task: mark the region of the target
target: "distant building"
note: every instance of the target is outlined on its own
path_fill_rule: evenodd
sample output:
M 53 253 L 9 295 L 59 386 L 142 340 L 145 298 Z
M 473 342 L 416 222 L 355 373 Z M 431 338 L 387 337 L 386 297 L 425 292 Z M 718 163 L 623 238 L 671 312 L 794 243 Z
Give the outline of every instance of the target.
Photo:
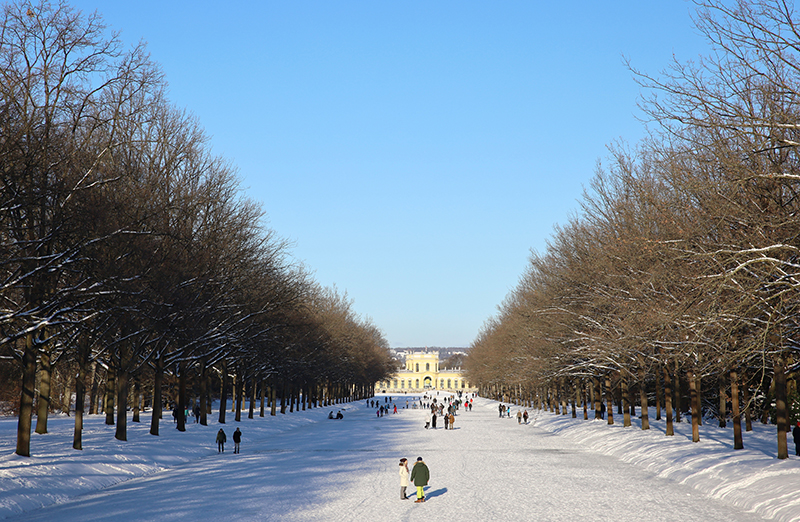
M 375 386 L 375 391 L 396 393 L 401 392 L 416 392 L 429 390 L 460 391 L 472 390 L 462 373 L 461 368 L 451 369 L 440 369 L 439 352 L 415 352 L 406 354 L 404 368 L 395 373 L 389 380 L 377 382 Z

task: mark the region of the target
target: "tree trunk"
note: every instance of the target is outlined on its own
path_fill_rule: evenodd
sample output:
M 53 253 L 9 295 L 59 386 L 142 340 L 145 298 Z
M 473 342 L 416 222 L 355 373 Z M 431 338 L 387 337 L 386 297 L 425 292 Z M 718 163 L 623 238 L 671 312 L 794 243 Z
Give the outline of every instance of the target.
M 260 412 L 259 416 L 264 418 L 265 414 L 266 384 L 266 380 L 262 378 L 263 379 L 259 379 L 259 383 L 260 405 Z
M 227 362 L 223 361 L 222 366 L 221 386 L 220 397 L 220 404 L 219 417 L 218 422 L 223 425 L 225 422 L 227 403 L 228 372 L 227 371 Z
M 232 406 L 231 413 L 235 413 L 237 404 L 238 394 L 237 384 L 238 376 L 238 372 L 235 372 L 231 383 L 232 393 L 231 398 L 232 402 Z
M 140 411 L 142 403 L 142 397 L 140 379 L 137 373 L 134 377 L 134 405 L 133 409 L 132 422 L 140 423 Z
M 700 439 L 699 434 L 699 425 L 700 427 L 699 419 L 700 415 L 699 400 L 696 385 L 696 380 L 693 369 L 689 369 L 687 372 L 687 379 L 689 383 L 692 420 L 692 442 L 699 442 Z
M 79 339 L 78 352 L 78 372 L 75 383 L 75 417 L 73 441 L 73 448 L 77 450 L 82 450 L 82 432 L 85 401 L 85 383 L 87 375 L 88 357 L 88 342 L 84 335 Z
M 662 381 L 659 377 L 659 373 L 658 369 L 659 365 L 656 365 L 655 376 L 655 399 L 656 421 L 662 420 L 661 413 L 662 409 L 661 404 L 661 398 L 663 394 L 662 385 Z
M 115 407 L 114 396 L 116 388 L 116 380 L 115 369 L 109 364 L 107 371 L 105 394 L 104 405 L 106 417 L 105 422 L 106 425 L 114 425 L 114 409 Z
M 629 398 L 627 378 L 626 378 L 621 375 L 620 378 L 620 385 L 622 398 L 623 408 L 623 426 L 627 427 L 631 426 L 631 415 L 630 413 L 631 409 L 629 405 Z
M 273 377 L 270 381 L 269 392 L 270 390 L 270 415 L 275 417 L 277 412 L 276 393 L 276 389 L 275 380 Z
M 187 396 L 186 392 L 187 378 L 187 370 L 186 363 L 181 362 L 178 366 L 178 370 L 179 374 L 178 379 L 178 383 L 179 391 L 178 389 L 177 420 L 177 430 L 182 432 L 186 431 L 186 415 L 185 415 L 187 404 Z
M 163 408 L 161 396 L 161 380 L 164 375 L 164 361 L 161 357 L 157 357 L 155 361 L 155 367 L 153 370 L 153 414 L 150 418 L 150 435 L 158 436 L 158 421 L 161 420 L 161 411 Z
M 250 392 L 249 405 L 248 418 L 253 420 L 254 416 L 254 411 L 256 399 L 256 380 L 253 376 L 250 380 Z
M 128 397 L 129 375 L 127 369 L 120 369 L 118 376 L 117 391 L 117 422 L 115 438 L 121 441 L 127 441 L 127 407 Z M 123 361 L 123 368 L 127 365 L 127 361 Z
M 742 389 L 743 395 L 743 399 L 745 403 L 745 431 L 748 432 L 752 431 L 752 415 L 751 398 L 750 393 L 749 386 L 746 382 Z
M 695 374 L 696 386 L 695 390 L 697 398 L 697 406 L 699 414 L 697 420 L 698 426 L 702 426 L 702 383 L 701 372 L 696 372 Z
M 634 392 L 635 386 L 631 383 L 629 381 L 627 390 L 628 392 L 628 403 L 630 410 L 630 414 L 631 418 L 636 418 L 635 407 L 635 394 Z
M 285 380 L 282 379 L 281 386 L 281 398 L 280 413 L 285 415 L 286 411 L 286 385 Z
M 584 420 L 588 420 L 588 412 L 587 383 L 585 379 L 581 379 L 581 391 L 583 395 L 583 408 Z
M 727 411 L 726 388 L 725 384 L 724 373 L 720 373 L 718 377 L 718 382 L 719 416 L 719 427 L 724 429 L 727 425 L 726 419 L 727 415 Z
M 778 440 L 777 449 L 777 459 L 788 459 L 788 453 L 787 437 L 788 425 L 787 388 L 786 384 L 785 363 L 781 354 L 775 357 L 773 364 L 774 376 L 774 384 L 776 408 L 776 419 Z
M 33 333 L 28 333 L 25 338 L 25 345 L 22 363 L 23 367 L 22 384 L 18 422 L 16 454 L 21 456 L 30 457 L 30 448 L 33 406 L 33 400 L 35 391 L 36 377 L 36 353 L 34 347 Z
M 664 394 L 665 402 L 666 424 L 665 436 L 674 436 L 673 412 L 672 401 L 672 386 L 671 388 L 672 377 L 669 371 L 669 365 L 665 364 L 663 369 L 664 373 Z
M 572 388 L 573 386 L 572 402 L 571 406 L 572 414 L 572 418 L 577 418 L 576 402 L 579 400 L 578 393 L 579 395 L 579 390 L 577 385 L 573 383 Z
M 39 391 L 37 399 L 37 414 L 36 433 L 43 434 L 47 434 L 47 427 L 48 415 L 51 402 L 51 390 L 52 368 L 49 351 L 45 350 L 40 350 L 40 374 Z
M 235 394 L 234 402 L 235 416 L 235 422 L 241 422 L 241 417 L 242 405 L 244 393 L 244 384 L 240 368 L 236 368 L 238 369 L 234 375 L 235 382 L 234 386 Z
M 741 424 L 738 383 L 738 376 L 736 371 L 731 371 L 730 374 L 731 396 L 732 404 L 732 413 L 734 429 L 734 450 L 744 449 L 743 442 Z
M 596 420 L 601 419 L 601 406 L 602 398 L 600 390 L 600 383 L 598 378 L 592 378 L 594 394 L 594 400 L 595 418 Z
M 607 425 L 614 425 L 613 414 L 613 391 L 610 374 L 606 374 L 605 383 L 606 388 L 607 416 Z
M 97 414 L 98 410 L 98 399 L 99 377 L 100 374 L 97 370 L 97 363 L 93 362 L 91 365 L 91 383 L 89 405 L 89 414 Z
M 673 402 L 675 410 L 675 422 L 680 423 L 681 421 L 681 410 L 682 406 L 681 401 L 680 373 L 680 368 L 677 359 L 675 361 L 675 370 L 673 373 L 673 379 L 674 381 L 673 386 L 674 400 Z
M 208 408 L 209 404 L 208 389 L 208 375 L 207 362 L 205 358 L 201 358 L 199 371 L 200 397 L 200 414 L 199 423 L 203 426 L 207 426 Z
M 641 414 L 641 429 L 646 430 L 650 429 L 649 422 L 649 405 L 646 392 L 645 379 L 645 371 L 643 365 L 640 363 L 638 372 L 639 374 L 639 390 Z

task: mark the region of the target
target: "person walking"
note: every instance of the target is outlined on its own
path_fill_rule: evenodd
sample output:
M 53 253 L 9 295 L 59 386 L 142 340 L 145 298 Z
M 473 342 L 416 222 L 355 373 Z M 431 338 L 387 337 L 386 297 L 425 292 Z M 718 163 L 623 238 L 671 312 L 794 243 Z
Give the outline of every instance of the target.
M 520 410 L 519 409 L 516 415 L 518 422 L 518 424 L 521 424 L 522 422 L 522 411 Z
M 452 413 L 450 413 L 449 418 L 449 429 L 452 430 L 454 429 L 453 426 L 455 418 L 454 414 Z
M 417 492 L 417 499 L 414 503 L 419 503 L 424 502 L 424 486 L 428 485 L 430 477 L 429 469 L 421 457 L 419 457 L 411 472 L 410 478 L 415 484 Z
M 234 453 L 236 454 L 240 453 L 241 432 L 238 426 L 233 434 L 233 439 L 235 447 L 234 448 Z
M 400 459 L 399 469 L 401 492 L 401 500 L 405 500 L 409 498 L 406 493 L 407 488 L 409 485 L 409 470 L 407 460 L 405 457 Z
M 528 421 L 529 415 L 526 409 L 523 414 L 523 419 L 525 424 L 528 424 Z
M 799 420 L 794 428 L 793 427 L 792 434 L 796 449 L 796 455 L 800 456 L 800 422 Z
M 434 412 L 431 417 L 431 429 L 436 429 L 437 417 L 436 413 Z
M 226 441 L 226 435 L 221 427 L 218 432 L 216 437 L 216 441 L 218 445 L 218 453 L 224 452 L 224 444 Z
M 502 418 L 504 413 L 505 409 L 502 403 L 500 403 L 498 408 L 499 412 L 499 417 Z

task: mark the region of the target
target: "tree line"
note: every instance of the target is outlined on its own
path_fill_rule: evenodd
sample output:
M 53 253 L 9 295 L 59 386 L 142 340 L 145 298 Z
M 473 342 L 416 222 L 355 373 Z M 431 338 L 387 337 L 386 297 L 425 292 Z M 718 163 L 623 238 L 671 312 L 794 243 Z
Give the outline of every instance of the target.
M 599 417 L 602 401 L 608 402 L 608 423 L 613 423 L 613 405 L 628 426 L 638 403 L 642 429 L 649 429 L 648 407 L 655 405 L 658 418 L 665 412 L 667 436 L 686 411 L 691 417 L 695 442 L 704 416 L 717 418 L 721 427 L 733 422 L 734 448 L 743 448 L 742 415 L 748 430 L 754 417 L 777 424 L 777 458 L 788 457 L 786 434 L 791 419 L 800 412 L 796 383 L 800 294 L 800 156 L 800 34 L 792 3 L 780 0 L 740 0 L 736 2 L 710 1 L 697 3 L 696 27 L 712 47 L 710 54 L 690 63 L 676 60 L 657 76 L 630 68 L 647 94 L 640 104 L 650 121 L 648 137 L 634 146 L 615 142 L 607 162 L 599 165 L 580 202 L 580 210 L 567 223 L 556 227 L 544 253 L 532 253 L 525 273 L 475 339 L 466 364 L 469 380 L 479 386 L 484 395 L 533 403 L 565 412 L 570 402 L 592 406 Z
M 105 410 L 108 424 L 116 424 L 116 439 L 125 440 L 129 408 L 135 422 L 145 401 L 154 406 L 150 433 L 158 436 L 161 405 L 175 402 L 179 430 L 185 429 L 184 412 L 191 396 L 198 396 L 204 425 L 213 396 L 221 398 L 220 422 L 224 422 L 229 390 L 236 390 L 231 399 L 240 405 L 246 393 L 250 398 L 250 417 L 256 397 L 268 400 L 274 416 L 278 398 L 283 410 L 358 398 L 371 394 L 373 384 L 394 370 L 385 338 L 376 326 L 353 311 L 351 300 L 334 288 L 322 288 L 289 254 L 289 244 L 263 224 L 264 211 L 240 189 L 236 169 L 227 159 L 211 154 L 208 138 L 196 118 L 168 101 L 164 76 L 141 43 L 127 49 L 97 14 L 85 15 L 63 1 L 53 2 L 4 4 L 0 29 L 0 371 L 6 378 L 5 393 L 17 393 L 12 408 L 18 415 L 17 454 L 29 456 L 34 407 L 37 433 L 46 433 L 48 413 L 56 407 L 68 411 L 71 396 L 75 404 L 74 448 L 82 449 L 81 432 L 88 394 L 90 411 Z

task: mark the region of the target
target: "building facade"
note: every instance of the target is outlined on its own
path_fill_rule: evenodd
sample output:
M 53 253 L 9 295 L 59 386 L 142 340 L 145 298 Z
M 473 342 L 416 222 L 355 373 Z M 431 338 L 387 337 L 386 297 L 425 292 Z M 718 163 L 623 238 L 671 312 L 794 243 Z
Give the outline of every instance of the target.
M 439 356 L 438 352 L 415 352 L 406 355 L 404 368 L 395 373 L 390 379 L 376 383 L 375 388 L 376 393 L 383 392 L 391 393 L 406 392 L 417 392 L 430 390 L 461 391 L 466 391 L 471 389 L 460 368 L 454 369 L 440 368 Z

